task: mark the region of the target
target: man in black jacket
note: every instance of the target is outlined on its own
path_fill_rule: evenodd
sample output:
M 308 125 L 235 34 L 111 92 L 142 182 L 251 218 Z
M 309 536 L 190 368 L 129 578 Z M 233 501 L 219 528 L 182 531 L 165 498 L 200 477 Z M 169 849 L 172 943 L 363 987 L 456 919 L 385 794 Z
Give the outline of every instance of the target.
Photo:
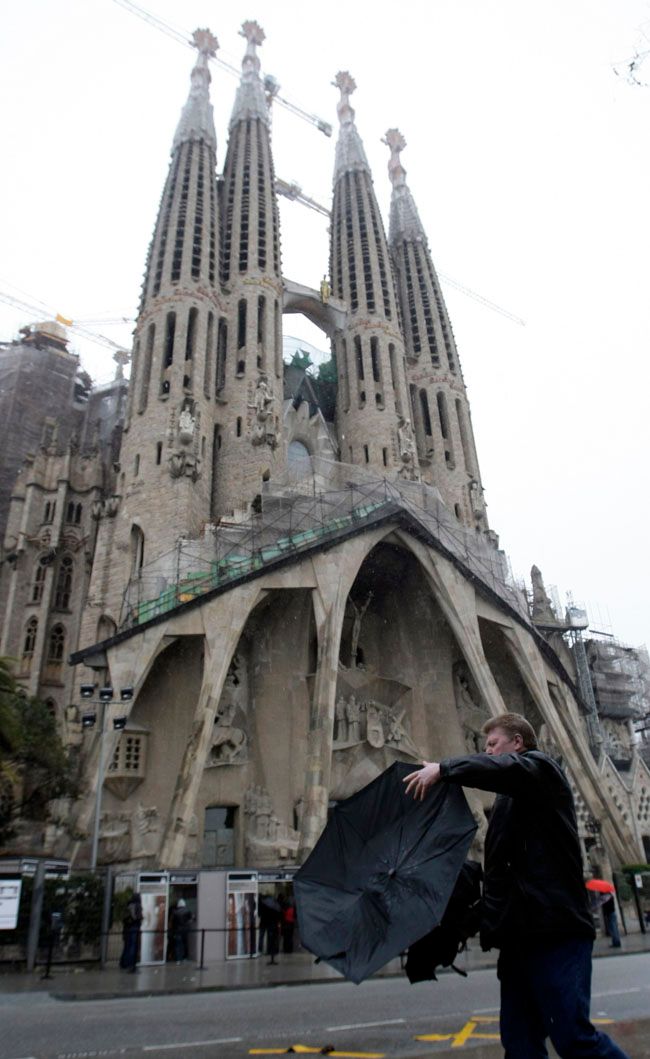
M 626 1059 L 625 1054 L 590 1022 L 591 960 L 594 930 L 584 883 L 573 796 L 563 770 L 550 758 L 536 749 L 536 736 L 530 724 L 518 714 L 504 713 L 485 724 L 486 753 L 427 763 L 405 778 L 406 790 L 419 799 L 437 782 L 450 782 L 497 793 L 485 842 L 485 869 L 481 932 L 482 949 L 499 948 L 498 973 L 501 986 L 500 1032 L 506 1059 L 546 1059 L 545 1039 L 550 1038 L 561 1059 L 595 1058 Z

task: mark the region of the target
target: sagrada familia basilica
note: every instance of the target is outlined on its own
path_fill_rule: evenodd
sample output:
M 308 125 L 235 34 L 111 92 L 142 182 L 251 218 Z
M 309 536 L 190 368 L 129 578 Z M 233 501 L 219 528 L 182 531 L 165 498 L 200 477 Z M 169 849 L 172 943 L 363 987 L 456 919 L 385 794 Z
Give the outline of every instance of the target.
M 255 22 L 243 24 L 246 47 L 221 170 L 209 91 L 217 39 L 206 29 L 193 34 L 197 55 L 146 262 L 128 382 L 120 362 L 115 382 L 95 388 L 69 349 L 65 327 L 34 323 L 0 348 L 0 402 L 3 466 L 0 478 L 2 655 L 16 658 L 20 684 L 48 704 L 84 775 L 84 796 L 58 808 L 38 839 L 45 850 L 84 866 L 92 862 L 97 785 L 104 781 L 93 850 L 98 863 L 125 869 L 297 866 L 315 843 L 333 803 L 355 792 L 396 760 L 437 759 L 479 748 L 484 720 L 507 709 L 523 713 L 540 733 L 541 747 L 564 763 L 575 793 L 586 869 L 602 872 L 650 858 L 650 779 L 648 746 L 633 728 L 650 708 L 647 653 L 589 635 L 582 611 L 554 607 L 535 568 L 529 594 L 516 584 L 487 515 L 467 393 L 440 282 L 402 163 L 403 137 L 395 128 L 385 134 L 392 199 L 386 233 L 351 100 L 356 85 L 347 71 L 337 75 L 339 129 L 334 161 L 330 259 L 318 291 L 283 276 L 269 104 L 257 54 L 265 34 Z M 329 377 L 283 361 L 283 316 L 300 312 L 320 328 L 332 348 Z M 468 791 L 481 845 L 488 797 Z M 85 728 L 90 702 L 100 723 Z

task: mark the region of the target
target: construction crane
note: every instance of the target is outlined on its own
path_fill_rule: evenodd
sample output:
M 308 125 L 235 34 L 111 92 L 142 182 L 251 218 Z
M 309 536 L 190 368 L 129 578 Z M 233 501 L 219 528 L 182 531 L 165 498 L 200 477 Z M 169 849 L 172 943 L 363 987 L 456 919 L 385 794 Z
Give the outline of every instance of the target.
M 331 211 L 303 192 L 302 188 L 295 182 L 289 182 L 276 178 L 275 187 L 277 193 L 287 198 L 315 211 L 329 219 L 331 215 Z M 520 325 L 525 327 L 525 321 L 521 318 L 493 302 L 489 299 L 460 283 L 442 272 L 437 273 L 443 281 L 479 303 Z
M 273 100 L 297 116 L 306 121 L 328 137 L 332 137 L 332 125 L 317 116 L 306 111 L 297 104 L 280 94 L 280 85 L 272 75 L 266 75 L 263 80 L 264 85 L 269 101 Z M 140 18 L 156 29 L 185 46 L 192 47 L 191 34 L 184 30 L 175 27 L 147 11 L 130 0 L 113 0 L 121 7 Z M 241 77 L 241 69 L 217 55 L 209 60 L 237 78 Z
M 37 300 L 27 300 L 15 296 L 5 291 L 0 290 L 0 301 L 29 315 L 32 320 L 42 318 L 45 313 L 52 321 L 61 315 L 52 311 L 45 305 Z M 115 352 L 125 353 L 124 346 L 116 342 L 104 335 L 93 332 L 79 322 L 72 321 L 65 324 L 69 331 L 99 345 L 105 346 Z

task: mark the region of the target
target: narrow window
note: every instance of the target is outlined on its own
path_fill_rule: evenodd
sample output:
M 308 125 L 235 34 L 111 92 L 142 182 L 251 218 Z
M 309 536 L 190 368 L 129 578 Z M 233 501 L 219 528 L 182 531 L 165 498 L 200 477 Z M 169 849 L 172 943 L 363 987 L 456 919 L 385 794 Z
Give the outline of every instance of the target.
M 465 467 L 468 472 L 473 473 L 474 469 L 471 453 L 470 444 L 465 416 L 460 399 L 456 399 L 455 403 L 462 448 L 464 459 Z
M 359 336 L 354 336 L 354 342 L 355 360 L 357 376 L 359 380 L 364 380 L 364 372 L 361 339 Z
M 144 358 L 142 368 L 142 373 L 138 405 L 137 410 L 140 414 L 144 412 L 147 406 L 148 396 L 150 381 L 155 335 L 155 326 L 153 323 L 148 326 Z
M 257 343 L 261 345 L 264 341 L 265 320 L 266 300 L 264 296 L 260 296 L 258 300 L 257 327 Z
M 204 369 L 204 394 L 206 398 L 210 398 L 211 394 L 211 376 L 214 336 L 214 315 L 211 310 L 208 314 L 206 340 Z
M 460 506 L 457 502 L 454 506 L 454 509 L 456 517 L 460 522 L 462 517 L 461 514 L 461 510 Z
M 41 556 L 38 560 L 35 567 L 30 601 L 33 603 L 39 603 L 42 598 L 47 568 L 49 564 L 47 557 Z
M 131 529 L 130 540 L 131 564 L 131 577 L 138 577 L 144 562 L 144 555 L 145 539 L 143 531 L 137 524 L 133 524 Z
M 136 453 L 134 460 L 134 477 L 137 477 L 139 473 L 140 459 L 140 455 Z
M 55 608 L 61 610 L 68 610 L 70 606 L 74 565 L 73 560 L 70 556 L 64 556 L 61 560 L 58 571 L 55 594 Z
M 217 348 L 216 377 L 215 381 L 216 387 L 215 391 L 217 395 L 223 388 L 225 384 L 226 370 L 227 338 L 227 320 L 223 317 L 218 320 L 217 339 Z
M 421 389 L 419 395 L 424 431 L 427 436 L 432 436 L 432 427 L 428 399 L 427 394 L 425 389 Z
M 74 502 L 70 501 L 67 506 L 66 517 L 66 523 L 74 523 L 74 511 L 75 507 Z
M 65 645 L 65 631 L 63 625 L 57 624 L 51 630 L 49 639 L 47 661 L 50 663 L 58 664 L 63 661 Z
M 197 324 L 198 320 L 198 308 L 192 307 L 189 311 L 187 328 L 185 352 L 185 360 L 190 361 L 194 359 Z
M 370 344 L 371 359 L 373 379 L 376 382 L 381 382 L 378 347 L 378 341 L 377 337 L 371 337 Z
M 35 649 L 38 627 L 38 621 L 36 617 L 31 617 L 26 625 L 22 656 L 24 661 L 30 662 Z
M 82 514 L 82 506 L 80 503 L 76 505 L 75 512 L 75 516 L 74 521 L 76 525 L 80 525 Z
M 247 304 L 245 299 L 240 299 L 238 303 L 238 321 L 237 344 L 237 348 L 240 349 L 244 348 L 246 344 L 246 326 Z
M 367 463 L 369 463 L 369 449 L 367 444 L 364 444 L 363 448 L 365 461 Z
M 449 425 L 445 395 L 441 392 L 438 392 L 437 399 L 438 410 L 441 432 L 444 439 L 448 441 L 449 435 Z
M 386 447 L 382 448 L 382 456 L 383 464 L 386 468 L 388 465 L 388 451 Z
M 163 367 L 168 368 L 173 363 L 176 320 L 176 312 L 168 312 L 166 319 L 165 346 L 164 352 Z
M 390 343 L 388 347 L 392 389 L 394 394 L 396 410 L 399 416 L 403 414 L 403 409 L 402 405 L 401 392 L 397 382 L 395 358 L 396 355 L 394 343 Z
M 240 438 L 242 431 L 242 419 L 241 417 L 237 417 L 236 424 L 236 436 Z
M 160 465 L 162 458 L 162 451 L 163 447 L 162 442 L 158 441 L 156 445 L 156 465 Z

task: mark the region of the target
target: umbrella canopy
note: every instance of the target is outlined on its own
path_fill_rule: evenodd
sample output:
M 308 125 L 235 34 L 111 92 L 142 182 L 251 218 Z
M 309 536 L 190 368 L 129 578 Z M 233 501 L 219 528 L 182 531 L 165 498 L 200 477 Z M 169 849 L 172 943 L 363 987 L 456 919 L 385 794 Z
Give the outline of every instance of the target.
M 615 889 L 614 885 L 608 881 L 600 879 L 590 879 L 585 884 L 586 888 L 591 891 L 601 893 L 614 893 Z
M 439 924 L 477 827 L 461 788 L 443 783 L 436 785 L 421 802 L 406 794 L 402 780 L 413 769 L 411 764 L 396 762 L 370 784 L 336 806 L 316 846 L 293 880 L 301 944 L 357 984 Z

